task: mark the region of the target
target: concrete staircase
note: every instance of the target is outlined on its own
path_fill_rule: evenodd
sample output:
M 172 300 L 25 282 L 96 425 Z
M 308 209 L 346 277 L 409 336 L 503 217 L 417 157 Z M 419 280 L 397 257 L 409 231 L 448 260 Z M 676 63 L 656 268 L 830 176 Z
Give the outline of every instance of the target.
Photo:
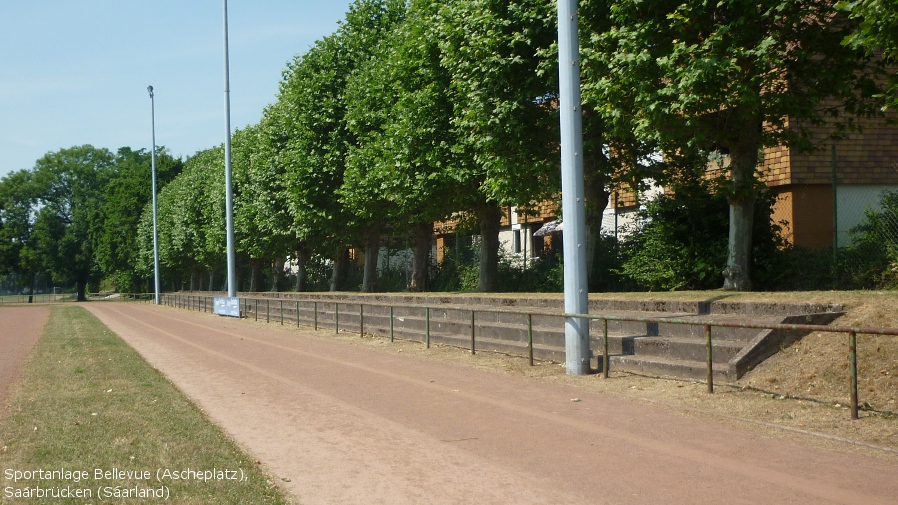
M 489 312 L 495 310 L 539 312 L 531 316 L 534 355 L 537 359 L 565 362 L 564 322 L 562 314 L 563 300 L 557 296 L 382 295 L 340 294 L 246 293 L 246 298 L 265 296 L 258 302 L 249 301 L 247 315 L 254 318 L 256 306 L 273 322 L 279 322 L 281 304 L 286 325 L 296 323 L 296 303 L 301 324 L 313 325 L 316 301 L 319 328 L 335 328 L 335 304 L 339 304 L 339 330 L 360 333 L 360 311 L 363 316 L 363 332 L 390 336 L 390 308 L 382 305 L 393 304 L 393 336 L 398 339 L 425 341 L 429 332 L 431 345 L 448 345 L 469 349 L 471 345 L 472 313 L 474 309 L 474 338 L 476 349 L 526 356 L 528 352 L 528 324 L 526 314 Z M 661 322 L 647 322 L 608 320 L 610 370 L 703 379 L 707 374 L 704 324 L 688 325 L 681 322 L 828 324 L 842 314 L 842 306 L 806 304 L 748 303 L 718 301 L 685 302 L 590 299 L 590 314 L 622 318 L 657 319 Z M 714 327 L 712 331 L 712 358 L 715 380 L 733 381 L 764 360 L 803 336 L 801 332 L 742 328 Z M 601 369 L 602 323 L 598 319 L 590 322 L 590 343 L 597 369 Z M 361 312 L 360 304 L 367 304 Z

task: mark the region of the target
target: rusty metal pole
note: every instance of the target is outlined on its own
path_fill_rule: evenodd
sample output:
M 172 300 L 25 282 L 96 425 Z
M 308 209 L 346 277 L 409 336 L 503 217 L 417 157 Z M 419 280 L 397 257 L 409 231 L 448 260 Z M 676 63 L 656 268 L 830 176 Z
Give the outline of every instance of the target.
M 364 336 L 364 305 L 360 303 L 360 337 Z
M 299 306 L 299 302 L 298 299 L 295 303 L 295 320 L 297 328 L 299 328 L 300 324 L 300 315 Z
M 394 309 L 392 305 L 390 307 L 390 341 L 394 343 Z
M 284 317 L 283 300 L 279 300 L 280 320 L 280 324 L 283 325 L 284 323 Z
M 313 310 L 314 324 L 313 322 L 314 330 L 317 331 L 318 329 L 318 316 L 317 305 L 317 301 L 313 301 Z
M 603 342 L 603 378 L 609 378 L 609 366 L 610 358 L 609 360 L 608 341 L 608 324 L 607 319 L 602 318 Z
M 339 333 L 339 303 L 335 301 L 335 333 Z
M 430 308 L 426 306 L 425 311 L 426 334 L 426 348 L 430 348 Z
M 713 375 L 713 365 L 712 360 L 713 356 L 711 330 L 711 326 L 706 324 L 705 327 L 706 344 L 707 358 L 707 386 L 709 394 L 714 392 Z
M 534 366 L 533 338 L 532 318 L 532 314 L 527 314 L 528 334 L 528 342 L 529 362 L 530 366 Z
M 849 333 L 849 357 L 850 379 L 850 392 L 851 414 L 851 419 L 858 419 L 858 384 L 857 361 L 857 345 L 856 332 L 852 330 Z
M 472 355 L 476 354 L 475 345 L 475 312 L 472 308 L 471 313 L 471 353 Z
M 270 323 L 270 300 L 266 299 L 266 323 Z

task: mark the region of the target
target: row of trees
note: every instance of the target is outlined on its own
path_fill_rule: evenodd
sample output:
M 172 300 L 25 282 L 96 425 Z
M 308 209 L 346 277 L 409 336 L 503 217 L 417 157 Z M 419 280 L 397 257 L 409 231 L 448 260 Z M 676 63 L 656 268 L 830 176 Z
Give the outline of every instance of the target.
M 259 123 L 233 133 L 236 232 L 241 268 L 251 290 L 261 289 L 262 270 L 274 264 L 277 273 L 289 256 L 300 266 L 295 289 L 305 289 L 304 267 L 311 257 L 328 257 L 334 264 L 331 289 L 343 289 L 350 245 L 365 251 L 363 290 L 376 291 L 378 250 L 386 237 L 408 237 L 415 250 L 410 290 L 427 290 L 427 267 L 434 222 L 457 216 L 482 235 L 478 290 L 497 289 L 498 230 L 504 206 L 525 207 L 559 194 L 556 15 L 552 0 L 356 0 L 337 30 L 288 64 L 275 102 L 266 108 Z M 883 86 L 890 77 L 886 64 L 895 61 L 894 0 L 868 0 L 836 4 L 823 0 L 746 0 L 650 2 L 582 0 L 580 14 L 587 222 L 593 239 L 598 239 L 602 212 L 614 187 L 639 185 L 646 177 L 675 189 L 680 181 L 701 177 L 710 155 L 729 156 L 730 177 L 719 185 L 730 205 L 729 244 L 724 285 L 731 289 L 750 289 L 753 217 L 758 191 L 756 168 L 762 147 L 786 144 L 809 150 L 824 139 L 810 135 L 815 126 L 827 125 L 835 136 L 851 130 L 859 117 L 880 115 L 896 94 Z M 169 279 L 190 279 L 191 287 L 220 287 L 225 262 L 223 164 L 221 146 L 198 152 L 184 163 L 183 172 L 162 189 L 159 199 L 161 261 Z M 151 210 L 144 206 L 135 241 L 108 250 L 123 262 L 99 271 L 123 281 L 149 277 L 152 267 Z M 92 237 L 121 235 L 134 217 L 120 221 L 111 207 Z

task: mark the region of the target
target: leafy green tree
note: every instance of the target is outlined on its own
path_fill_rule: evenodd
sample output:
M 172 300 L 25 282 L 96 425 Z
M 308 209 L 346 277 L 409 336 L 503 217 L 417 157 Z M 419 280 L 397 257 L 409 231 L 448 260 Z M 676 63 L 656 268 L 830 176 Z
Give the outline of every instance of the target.
M 36 242 L 37 238 L 34 234 L 34 210 L 36 206 L 36 200 L 32 178 L 32 172 L 28 170 L 20 170 L 11 173 L 0 179 L 0 275 L 6 275 L 14 272 L 30 282 L 30 290 L 33 295 L 35 277 L 42 267 L 41 259 L 36 250 Z
M 226 249 L 226 240 L 224 210 L 224 149 L 220 146 L 199 152 L 185 162 L 183 171 L 161 191 L 157 199 L 158 210 L 159 246 L 160 267 L 175 289 L 179 289 L 188 279 L 190 289 L 202 289 L 203 275 L 210 272 L 210 278 L 225 265 Z M 143 212 L 139 231 L 141 267 L 144 272 L 152 268 L 152 231 L 151 210 L 148 205 Z
M 102 227 L 96 237 L 95 249 L 97 261 L 104 276 L 112 278 L 118 290 L 124 292 L 141 291 L 143 282 L 147 279 L 146 272 L 140 272 L 137 268 L 139 261 L 138 227 L 144 207 L 152 203 L 151 154 L 143 149 L 135 151 L 124 146 L 116 153 L 109 182 L 105 187 L 102 211 Z M 156 155 L 157 175 L 157 188 L 163 188 L 183 169 L 183 161 L 173 157 L 164 147 L 158 147 Z
M 277 290 L 285 256 L 293 250 L 295 240 L 291 225 L 286 198 L 286 188 L 283 183 L 283 171 L 273 158 L 273 151 L 265 148 L 267 140 L 260 125 L 235 131 L 232 142 L 232 156 L 234 171 L 234 186 L 240 190 L 235 192 L 235 234 L 237 238 L 237 249 L 248 256 L 252 270 L 250 291 L 260 291 L 261 265 L 274 263 L 280 267 L 273 270 L 272 290 Z
M 289 182 L 292 178 L 285 157 L 289 157 L 290 147 L 290 139 L 288 135 L 293 118 L 289 113 L 289 101 L 280 98 L 277 102 L 266 107 L 258 128 L 256 155 L 259 159 L 261 173 L 252 184 L 257 186 L 257 190 L 266 194 L 263 208 L 259 210 L 269 219 L 268 228 L 279 237 L 276 242 L 284 245 L 282 252 L 290 255 L 295 263 L 297 270 L 295 291 L 306 291 L 309 287 L 307 281 L 307 265 L 313 251 L 306 223 L 295 221 L 291 212 L 291 199 L 292 191 Z M 251 194 L 255 191 L 248 185 L 247 194 Z
M 843 42 L 857 48 L 863 48 L 869 55 L 882 57 L 884 61 L 891 69 L 889 76 L 890 91 L 886 98 L 887 105 L 894 109 L 898 108 L 898 57 L 898 0 L 857 0 L 855 1 L 841 1 L 836 3 L 836 8 L 849 12 L 853 20 L 860 22 L 855 31 L 849 34 Z
M 294 222 L 296 238 L 303 243 L 316 244 L 334 260 L 334 275 L 331 290 L 342 289 L 342 275 L 346 269 L 346 248 L 362 234 L 380 226 L 380 222 L 362 222 L 350 213 L 339 201 L 338 192 L 343 185 L 347 151 L 357 141 L 345 122 L 346 104 L 344 96 L 347 81 L 360 65 L 369 59 L 388 31 L 401 20 L 405 10 L 405 2 L 401 0 L 355 0 L 336 33 L 319 41 L 307 52 L 293 61 L 285 71 L 278 98 L 285 122 L 277 142 L 287 147 L 277 159 L 286 169 L 290 212 Z
M 453 106 L 449 99 L 449 73 L 441 66 L 438 40 L 429 26 L 439 4 L 428 0 L 415 0 L 410 3 L 406 18 L 380 46 L 374 56 L 355 73 L 347 84 L 347 122 L 349 130 L 357 137 L 357 144 L 349 150 L 340 200 L 355 215 L 365 222 L 379 222 L 400 236 L 408 229 L 413 239 L 414 256 L 409 290 L 426 291 L 434 222 L 447 218 L 460 205 L 458 181 L 451 176 L 451 168 L 455 162 L 453 150 L 457 142 L 452 124 Z M 366 237 L 366 285 L 376 267 L 376 256 L 371 250 L 380 246 L 372 233 Z
M 730 183 L 725 188 L 730 207 L 728 257 L 724 285 L 725 289 L 750 290 L 751 234 L 756 197 L 755 172 L 763 146 L 789 145 L 804 151 L 814 146 L 810 128 L 825 125 L 835 128 L 835 135 L 852 126 L 852 117 L 876 113 L 877 105 L 869 98 L 879 92 L 864 52 L 840 44 L 856 25 L 829 2 L 814 0 L 796 2 L 728 0 L 717 2 L 695 2 L 619 0 L 610 3 L 610 25 L 604 32 L 592 34 L 584 65 L 589 69 L 591 79 L 585 83 L 592 104 L 609 120 L 632 126 L 639 138 L 655 142 L 671 159 L 681 154 L 721 152 L 729 156 Z
M 86 300 L 86 289 L 89 282 L 99 280 L 100 274 L 93 247 L 94 237 L 102 231 L 102 208 L 105 188 L 112 173 L 114 157 L 108 150 L 95 148 L 89 145 L 83 145 L 48 153 L 36 162 L 33 172 L 34 189 L 40 206 L 34 228 L 38 246 L 37 250 L 47 269 L 57 281 L 75 281 L 79 300 Z
M 441 52 L 441 64 L 450 74 L 449 99 L 454 105 L 452 124 L 459 142 L 454 148 L 459 161 L 446 168 L 458 184 L 457 196 L 478 219 L 482 240 L 478 291 L 495 291 L 498 287 L 498 235 L 503 206 L 524 205 L 553 195 L 558 191 L 559 162 L 557 151 L 557 116 L 551 100 L 558 92 L 540 71 L 542 56 L 553 44 L 557 36 L 554 4 L 541 0 L 450 0 L 439 9 L 433 23 Z

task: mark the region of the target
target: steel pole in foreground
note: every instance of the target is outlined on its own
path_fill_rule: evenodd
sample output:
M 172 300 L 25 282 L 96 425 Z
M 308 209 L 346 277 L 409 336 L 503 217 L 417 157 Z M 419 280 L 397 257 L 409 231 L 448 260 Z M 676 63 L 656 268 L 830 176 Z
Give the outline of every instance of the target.
M 161 303 L 160 297 L 161 289 L 158 240 L 157 219 L 157 190 L 156 185 L 155 126 L 154 97 L 153 85 L 147 87 L 151 101 L 152 146 L 151 155 L 152 200 L 153 236 L 154 262 L 154 299 L 156 306 Z
M 223 0 L 224 32 L 224 95 L 226 135 L 225 140 L 225 174 L 226 196 L 226 223 L 227 245 L 227 288 L 229 297 L 236 297 L 236 266 L 233 209 L 231 144 L 230 113 L 229 84 L 228 26 L 227 9 L 227 0 Z
M 588 290 L 586 272 L 586 243 L 582 140 L 582 130 L 577 0 L 558 0 L 558 31 L 560 94 L 559 98 L 561 135 L 562 206 L 563 217 L 564 299 L 565 312 L 569 314 L 588 314 Z M 565 321 L 566 371 L 572 375 L 583 375 L 590 371 L 589 320 L 571 317 Z

